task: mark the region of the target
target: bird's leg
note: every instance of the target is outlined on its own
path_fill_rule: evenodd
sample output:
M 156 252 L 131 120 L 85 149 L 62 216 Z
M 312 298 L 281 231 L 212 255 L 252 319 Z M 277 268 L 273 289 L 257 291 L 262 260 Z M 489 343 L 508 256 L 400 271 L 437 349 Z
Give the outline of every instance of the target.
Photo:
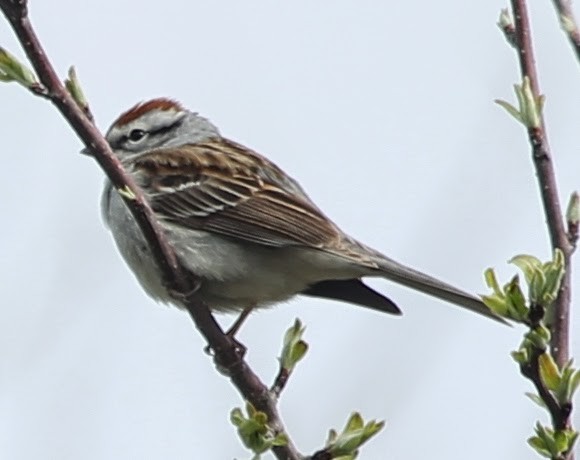
M 255 305 L 253 305 L 244 308 L 238 317 L 231 326 L 226 333 L 230 337 L 233 339 L 246 319 L 255 307 Z
M 226 334 L 235 344 L 238 352 L 242 357 L 246 354 L 247 348 L 235 338 L 235 336 L 244 322 L 254 308 L 256 306 L 252 304 L 252 306 L 244 308 L 238 317 L 227 331 Z M 209 355 L 211 354 L 211 349 L 208 344 L 203 350 Z M 218 369 L 221 367 L 217 362 Z M 226 371 L 219 371 L 223 373 Z
M 184 308 L 188 309 L 188 306 L 192 298 L 197 292 L 201 286 L 201 281 L 196 279 L 192 279 L 186 291 L 177 290 L 171 286 L 164 283 L 165 288 L 173 300 L 181 304 Z

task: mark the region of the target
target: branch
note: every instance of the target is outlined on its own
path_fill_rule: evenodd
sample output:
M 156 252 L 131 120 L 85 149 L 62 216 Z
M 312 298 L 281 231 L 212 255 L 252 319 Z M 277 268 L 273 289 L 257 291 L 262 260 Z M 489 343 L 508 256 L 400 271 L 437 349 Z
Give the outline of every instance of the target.
M 528 362 L 520 366 L 521 373 L 532 382 L 536 389 L 538 394 L 548 410 L 552 421 L 552 426 L 557 430 L 562 430 L 570 428 L 571 422 L 570 417 L 572 406 L 570 403 L 564 404 L 560 404 L 554 396 L 549 390 L 543 380 L 540 373 L 540 356 L 545 352 L 538 348 L 535 348 Z
M 502 289 L 493 270 L 488 268 L 485 275 L 487 284 L 493 291 L 492 295 L 483 296 L 484 303 L 498 315 L 526 325 L 529 329 L 519 349 L 511 353 L 513 359 L 519 364 L 520 372 L 534 384 L 538 394 L 528 394 L 530 399 L 549 411 L 553 429 L 537 423 L 534 436 L 528 439 L 528 443 L 540 454 L 553 460 L 571 460 L 573 456 L 572 452 L 578 433 L 572 428 L 571 417 L 573 396 L 580 385 L 580 371 L 574 368 L 570 360 L 565 366 L 559 367 L 548 351 L 551 333 L 545 325 L 546 311 L 560 290 L 560 286 L 564 275 L 564 254 L 557 248 L 551 261 L 543 262 L 531 255 L 517 255 L 509 261 L 522 270 L 527 284 L 528 300 L 521 289 L 518 275 L 514 277 Z
M 568 360 L 569 352 L 569 317 L 570 299 L 571 267 L 570 263 L 573 247 L 568 238 L 562 215 L 554 170 L 543 117 L 540 112 L 539 124 L 535 126 L 528 126 L 527 130 L 532 152 L 532 157 L 535 168 L 552 247 L 561 249 L 564 255 L 565 263 L 565 275 L 558 296 L 553 305 L 553 315 L 551 347 L 551 351 L 559 366 L 563 367 Z M 531 90 L 534 98 L 538 99 L 540 95 L 539 86 L 531 40 L 531 30 L 525 0 L 510 0 L 515 20 L 516 48 L 519 60 L 522 77 L 529 79 Z
M 553 3 L 558 13 L 561 26 L 566 34 L 576 56 L 580 63 L 580 33 L 572 8 L 570 0 L 552 0 Z
M 63 85 L 48 59 L 27 15 L 27 0 L 0 0 L 0 9 L 11 25 L 40 80 L 41 87 L 28 88 L 36 95 L 49 99 L 57 108 L 89 150 L 116 188 L 120 192 L 140 227 L 150 247 L 166 286 L 178 299 L 184 302 L 198 330 L 203 334 L 214 354 L 216 363 L 223 368 L 241 394 L 255 407 L 267 415 L 270 427 L 277 433 L 285 433 L 284 427 L 277 410 L 275 401 L 268 389 L 246 363 L 239 346 L 232 338 L 224 333 L 206 305 L 196 298 L 195 293 L 198 283 L 190 276 L 186 276 L 171 246 L 168 242 L 142 192 L 126 172 L 97 128 L 77 104 Z M 286 445 L 272 448 L 277 459 L 298 460 L 302 457 L 289 440 Z

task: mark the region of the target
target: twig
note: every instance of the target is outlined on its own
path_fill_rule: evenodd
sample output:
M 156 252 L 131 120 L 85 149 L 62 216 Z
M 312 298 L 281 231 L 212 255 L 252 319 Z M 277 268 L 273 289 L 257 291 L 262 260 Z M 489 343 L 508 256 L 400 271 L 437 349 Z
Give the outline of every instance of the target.
M 546 352 L 546 350 L 536 345 L 534 345 L 530 353 L 530 358 L 520 365 L 520 372 L 533 383 L 541 399 L 546 406 L 552 420 L 552 426 L 557 430 L 562 430 L 570 427 L 571 421 L 570 422 L 571 405 L 561 405 L 547 387 L 540 373 L 540 356 Z M 545 309 L 541 304 L 532 303 L 530 307 L 528 327 L 532 331 L 542 326 L 545 313 Z
M 291 372 L 287 369 L 280 365 L 279 371 L 270 390 L 275 397 L 279 398 L 289 379 Z
M 203 334 L 214 353 L 217 362 L 225 370 L 240 393 L 258 409 L 268 416 L 269 425 L 276 432 L 285 432 L 283 424 L 278 414 L 275 402 L 268 389 L 246 363 L 235 341 L 224 333 L 206 305 L 197 299 L 195 295 L 196 283 L 190 276 L 186 277 L 171 246 L 168 242 L 142 192 L 126 172 L 99 131 L 66 90 L 48 59 L 27 15 L 27 0 L 0 0 L 0 8 L 12 27 L 36 72 L 43 87 L 32 91 L 37 95 L 49 99 L 58 109 L 76 133 L 90 150 L 99 164 L 117 189 L 125 191 L 123 197 L 138 223 L 150 247 L 164 280 L 165 284 L 171 292 L 180 293 L 186 301 L 187 308 L 198 330 Z M 290 440 L 287 445 L 273 448 L 274 453 L 278 459 L 291 460 L 298 460 L 302 457 Z
M 279 361 L 279 370 L 270 390 L 273 396 L 278 398 L 285 387 L 296 365 L 305 355 L 308 349 L 308 345 L 303 339 L 305 328 L 298 318 L 293 324 L 285 333 L 281 355 Z
M 570 0 L 552 0 L 553 4 L 557 11 L 562 28 L 566 34 L 576 56 L 580 64 L 580 31 L 573 12 Z
M 569 428 L 571 423 L 570 416 L 572 408 L 570 404 L 561 405 L 554 396 L 548 389 L 542 379 L 540 374 L 539 359 L 543 352 L 542 350 L 536 348 L 533 353 L 528 362 L 520 367 L 521 373 L 533 383 L 540 397 L 546 406 L 550 414 L 552 421 L 552 426 L 557 430 L 563 430 Z
M 552 337 L 551 342 L 551 351 L 557 364 L 561 367 L 569 360 L 569 320 L 571 269 L 570 261 L 573 248 L 568 239 L 562 215 L 550 149 L 548 143 L 543 117 L 540 113 L 541 121 L 540 126 L 528 128 L 528 135 L 532 150 L 532 157 L 538 181 L 552 247 L 561 249 L 564 255 L 565 263 L 565 273 L 558 296 L 553 305 L 553 322 L 551 326 Z M 511 0 L 515 22 L 516 34 L 516 48 L 520 65 L 522 77 L 528 77 L 534 97 L 538 98 L 540 93 L 531 40 L 531 30 L 525 0 Z

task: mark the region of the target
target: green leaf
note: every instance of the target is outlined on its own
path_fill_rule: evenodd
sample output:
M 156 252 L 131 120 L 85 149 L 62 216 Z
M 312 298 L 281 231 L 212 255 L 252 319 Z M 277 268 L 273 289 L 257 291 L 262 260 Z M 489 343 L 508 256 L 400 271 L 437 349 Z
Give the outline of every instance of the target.
M 536 404 L 540 407 L 544 409 L 547 407 L 545 403 L 542 398 L 538 395 L 533 393 L 527 392 L 526 391 L 525 395 Z
M 236 426 L 241 426 L 244 422 L 244 417 L 242 412 L 240 408 L 235 408 L 231 411 L 230 415 L 230 419 L 232 423 Z
M 552 261 L 548 262 L 543 265 L 543 272 L 545 276 L 544 290 L 542 294 L 542 300 L 547 308 L 557 297 L 565 271 L 565 266 L 564 255 L 560 249 L 556 248 L 554 252 L 554 256 Z
M 518 101 L 518 111 L 520 115 L 522 124 L 526 125 L 526 123 L 524 111 L 525 99 L 523 91 L 523 87 L 522 85 L 514 84 L 513 88 L 516 95 L 516 97 Z
M 546 282 L 545 272 L 540 268 L 534 272 L 534 274 L 529 285 L 529 290 L 530 302 L 534 303 L 538 303 L 541 305 L 546 306 L 543 300 Z
M 571 399 L 574 394 L 579 387 L 580 385 L 580 372 L 579 370 L 575 370 L 572 375 L 570 379 L 570 389 L 569 394 Z
M 487 286 L 491 288 L 494 292 L 494 293 L 499 295 L 503 294 L 499 285 L 497 278 L 493 269 L 489 268 L 484 271 L 484 276 Z
M 343 431 L 339 434 L 333 430 L 329 431 L 328 441 L 326 449 L 333 459 L 342 457 L 351 458 L 355 458 L 358 452 L 358 448 L 384 427 L 384 421 L 378 422 L 372 420 L 365 424 L 359 413 L 353 413 L 347 422 Z
M 563 431 L 556 431 L 554 435 L 554 437 L 555 451 L 559 454 L 566 452 L 569 448 L 569 440 L 567 434 Z
M 536 425 L 535 430 L 537 435 L 544 443 L 545 447 L 550 454 L 550 456 L 554 455 L 556 450 L 555 447 L 554 431 L 549 428 L 543 426 L 538 422 Z
M 280 358 L 282 367 L 289 372 L 292 372 L 297 363 L 304 357 L 308 349 L 308 345 L 302 338 L 305 330 L 305 326 L 303 326 L 298 318 L 297 318 L 294 323 L 286 332 L 284 337 L 282 353 Z
M 361 415 L 360 414 L 356 412 L 352 414 L 350 418 L 347 422 L 345 429 L 345 431 L 359 430 L 359 429 L 363 428 L 364 424 L 364 422 Z
M 520 111 L 524 124 L 529 128 L 539 128 L 541 124 L 541 115 L 544 103 L 544 96 L 540 95 L 535 97 L 532 90 L 529 77 L 525 76 L 522 83 L 521 90 L 521 99 Z
M 519 278 L 516 275 L 505 288 L 506 296 L 506 303 L 508 311 L 508 315 L 516 321 L 523 322 L 527 317 L 529 310 L 526 305 L 526 301 L 523 293 L 519 285 Z
M 523 348 L 519 350 L 511 352 L 511 355 L 514 360 L 517 363 L 521 365 L 523 364 L 527 364 L 529 361 L 529 354 L 527 349 Z
M 514 89 L 518 103 L 518 108 L 502 100 L 496 100 L 496 102 L 505 109 L 518 121 L 528 128 L 538 128 L 541 124 L 541 116 L 546 98 L 542 95 L 534 96 L 529 79 L 526 75 L 523 80 L 521 85 L 514 85 Z
M 528 342 L 527 346 L 531 345 L 537 349 L 543 351 L 545 351 L 548 345 L 549 341 L 549 333 L 547 337 L 545 333 L 545 328 L 538 327 L 534 329 L 527 332 L 524 336 L 525 338 L 524 343 Z
M 523 124 L 523 120 L 521 115 L 517 108 L 512 105 L 506 101 L 499 99 L 495 99 L 497 100 L 493 101 L 502 107 L 512 116 L 519 122 Z
M 237 427 L 238 434 L 244 445 L 257 455 L 264 453 L 274 446 L 284 445 L 288 442 L 285 433 L 275 433 L 268 425 L 267 415 L 263 412 L 257 410 L 248 402 L 246 405 L 247 416 L 245 416 L 240 408 L 233 409 L 230 414 L 230 419 L 233 425 Z
M 542 353 L 538 358 L 540 376 L 542 380 L 545 384 L 549 390 L 554 391 L 559 387 L 561 378 L 559 370 L 557 365 L 552 357 L 550 353 Z
M 530 437 L 527 441 L 530 446 L 538 453 L 542 456 L 546 457 L 547 458 L 551 458 L 551 454 L 549 450 L 547 448 L 544 441 L 539 437 L 537 436 L 532 436 L 534 437 Z
M 284 433 L 279 433 L 271 440 L 272 446 L 284 446 L 288 444 L 288 438 L 286 434 Z
M 337 439 L 338 435 L 337 431 L 333 429 L 330 429 L 328 435 L 326 444 L 327 446 L 334 442 Z
M 499 316 L 504 317 L 508 317 L 508 304 L 505 296 L 501 297 L 498 296 L 494 294 L 490 296 L 485 295 L 481 296 L 483 303 L 494 313 Z
M 0 80 L 7 82 L 14 81 L 28 88 L 38 85 L 38 81 L 34 73 L 6 50 L 0 47 Z
M 580 371 L 572 367 L 574 360 L 570 360 L 564 367 L 561 372 L 560 384 L 556 392 L 557 399 L 562 404 L 571 403 L 575 392 L 580 384 Z
M 541 269 L 542 265 L 541 261 L 537 258 L 533 256 L 524 254 L 520 254 L 512 258 L 509 262 L 517 266 L 524 274 L 525 280 L 528 285 L 531 283 L 534 276 L 537 271 Z
M 538 335 L 543 341 L 547 343 L 551 340 L 551 334 L 550 330 L 546 327 L 544 325 L 540 324 L 539 326 L 534 329 L 534 333 Z
M 68 74 L 68 77 L 65 81 L 65 86 L 79 107 L 85 112 L 88 108 L 88 101 L 83 91 L 74 66 L 70 66 Z

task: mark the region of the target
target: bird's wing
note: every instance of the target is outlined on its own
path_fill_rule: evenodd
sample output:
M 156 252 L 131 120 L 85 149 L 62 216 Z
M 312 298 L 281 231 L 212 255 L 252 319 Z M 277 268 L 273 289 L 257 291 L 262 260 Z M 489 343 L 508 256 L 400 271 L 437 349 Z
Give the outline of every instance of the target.
M 270 161 L 245 147 L 220 137 L 206 142 L 152 151 L 133 160 L 131 165 L 155 212 L 161 220 L 190 229 L 202 230 L 245 241 L 275 247 L 295 245 L 324 249 L 339 246 L 344 235 L 312 202 L 298 184 Z

